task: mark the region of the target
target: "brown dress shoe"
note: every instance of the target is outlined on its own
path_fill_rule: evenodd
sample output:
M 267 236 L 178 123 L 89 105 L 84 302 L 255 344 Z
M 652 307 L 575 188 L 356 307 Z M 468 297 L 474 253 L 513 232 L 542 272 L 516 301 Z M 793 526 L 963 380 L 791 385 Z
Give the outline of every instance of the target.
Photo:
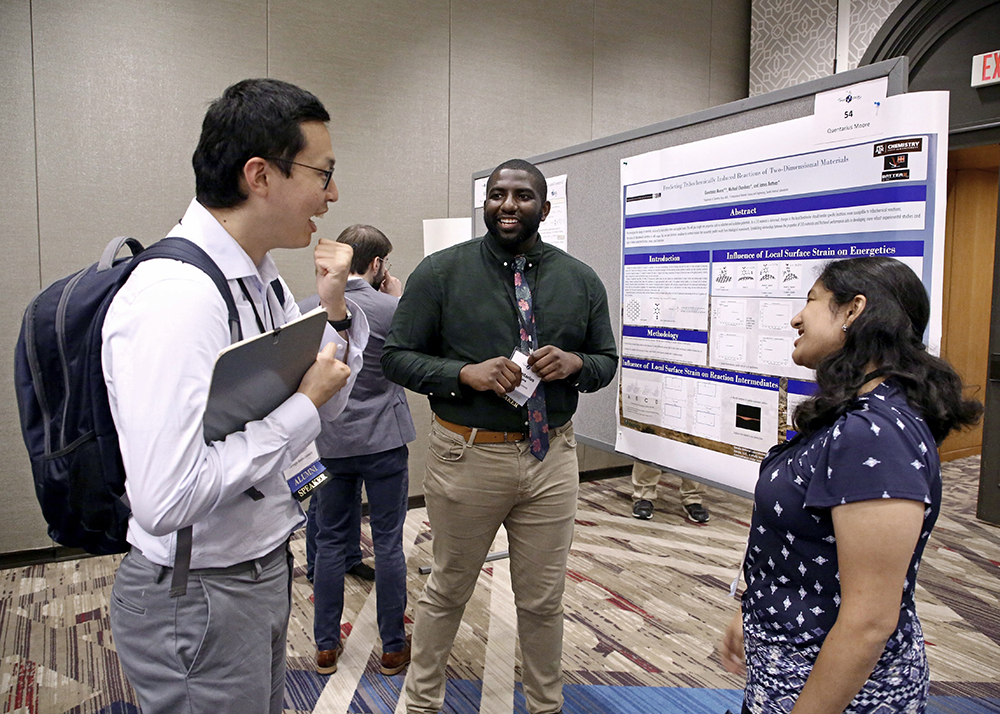
M 321 674 L 328 675 L 336 672 L 338 667 L 338 659 L 345 649 L 342 642 L 334 649 L 318 651 L 317 656 L 317 671 Z
M 381 656 L 381 665 L 380 670 L 382 674 L 390 676 L 397 674 L 407 667 L 411 659 L 411 635 L 407 635 L 406 640 L 406 644 L 403 650 L 396 652 L 384 652 Z

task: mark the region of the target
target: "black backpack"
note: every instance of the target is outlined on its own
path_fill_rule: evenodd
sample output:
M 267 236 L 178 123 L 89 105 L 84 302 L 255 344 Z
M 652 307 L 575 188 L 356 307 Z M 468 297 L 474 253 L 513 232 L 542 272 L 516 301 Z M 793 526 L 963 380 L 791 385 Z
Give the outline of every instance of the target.
M 118 238 L 110 243 L 97 263 L 42 290 L 27 306 L 15 352 L 15 385 L 23 438 L 29 453 L 36 494 L 48 527 L 48 536 L 61 545 L 83 549 L 95 555 L 127 552 L 126 532 L 130 511 L 123 499 L 125 475 L 116 428 L 112 418 L 102 367 L 102 327 L 111 301 L 139 263 L 150 259 L 168 258 L 195 265 L 211 277 L 226 302 L 233 343 L 242 338 L 237 309 L 225 277 L 217 265 L 200 247 L 185 239 L 170 236 L 145 249 L 134 238 Z M 190 527 L 180 530 L 175 565 L 186 576 L 190 555 Z M 133 255 L 116 260 L 119 250 L 127 244 Z M 188 563 L 182 562 L 185 547 Z

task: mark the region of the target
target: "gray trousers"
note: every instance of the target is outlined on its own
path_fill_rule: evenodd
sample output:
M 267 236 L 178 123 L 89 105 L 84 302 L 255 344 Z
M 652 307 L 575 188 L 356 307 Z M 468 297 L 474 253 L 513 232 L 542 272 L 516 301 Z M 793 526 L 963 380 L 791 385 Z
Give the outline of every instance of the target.
M 135 547 L 121 562 L 112 589 L 110 615 L 114 644 L 123 670 L 136 692 L 143 714 L 279 714 L 283 711 L 286 639 L 290 608 L 291 556 L 286 543 L 263 557 L 226 568 L 191 570 L 185 597 L 169 598 L 171 570 L 149 562 Z

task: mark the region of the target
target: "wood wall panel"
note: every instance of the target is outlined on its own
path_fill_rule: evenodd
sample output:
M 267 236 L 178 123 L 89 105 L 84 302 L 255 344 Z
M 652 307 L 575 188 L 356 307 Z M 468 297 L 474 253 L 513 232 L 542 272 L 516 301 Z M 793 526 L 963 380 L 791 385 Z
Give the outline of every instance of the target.
M 750 53 L 750 8 L 740 0 L 712 0 L 712 45 L 710 61 L 710 89 L 708 106 L 716 106 L 748 97 L 749 85 L 749 67 L 745 61 Z
M 985 392 L 989 345 L 989 323 L 992 300 L 993 270 L 997 220 L 998 186 L 997 146 L 951 151 L 949 158 L 943 310 L 942 356 L 953 365 L 973 393 L 982 401 Z M 942 459 L 947 460 L 980 453 L 982 441 L 982 425 L 970 430 L 952 434 L 941 446 Z M 982 168 L 953 168 L 977 165 Z

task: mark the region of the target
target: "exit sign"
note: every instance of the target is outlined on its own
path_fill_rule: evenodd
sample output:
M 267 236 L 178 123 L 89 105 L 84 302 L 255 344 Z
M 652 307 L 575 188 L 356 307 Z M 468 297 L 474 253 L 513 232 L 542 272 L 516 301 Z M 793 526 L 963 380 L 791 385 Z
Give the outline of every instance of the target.
M 1000 51 L 994 51 L 974 56 L 972 63 L 971 86 L 975 87 L 1000 83 Z

